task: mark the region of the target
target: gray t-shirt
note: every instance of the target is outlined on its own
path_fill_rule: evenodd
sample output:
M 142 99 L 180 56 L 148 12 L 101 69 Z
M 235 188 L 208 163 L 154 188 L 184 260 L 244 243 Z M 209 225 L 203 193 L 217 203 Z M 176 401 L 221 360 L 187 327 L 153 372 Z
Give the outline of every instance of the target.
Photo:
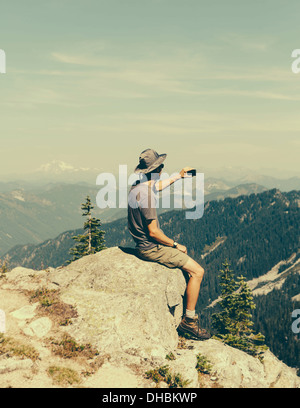
M 128 197 L 128 229 L 134 240 L 138 249 L 145 250 L 150 249 L 156 246 L 158 243 L 151 238 L 148 231 L 148 221 L 156 219 L 158 228 L 160 228 L 156 209 L 157 197 L 157 191 L 154 184 L 152 187 L 149 183 L 145 182 L 143 183 L 138 183 L 131 187 Z

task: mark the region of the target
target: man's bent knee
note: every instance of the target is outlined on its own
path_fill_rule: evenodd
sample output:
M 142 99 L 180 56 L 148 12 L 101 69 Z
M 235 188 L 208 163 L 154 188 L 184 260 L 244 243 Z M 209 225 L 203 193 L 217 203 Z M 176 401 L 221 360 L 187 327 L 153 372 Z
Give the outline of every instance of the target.
M 191 259 L 184 265 L 183 269 L 189 273 L 194 277 L 200 279 L 202 279 L 205 271 L 204 270 L 197 262 L 192 259 Z
M 198 266 L 196 273 L 195 271 L 195 277 L 199 278 L 197 279 L 202 279 L 205 271 L 204 270 L 199 264 L 199 268 Z

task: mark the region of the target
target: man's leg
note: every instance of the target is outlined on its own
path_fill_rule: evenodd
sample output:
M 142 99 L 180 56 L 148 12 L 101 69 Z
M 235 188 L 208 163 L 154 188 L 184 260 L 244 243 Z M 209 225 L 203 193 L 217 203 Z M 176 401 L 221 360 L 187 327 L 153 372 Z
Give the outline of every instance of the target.
M 194 311 L 195 309 L 199 294 L 200 288 L 204 273 L 204 269 L 195 261 L 191 257 L 185 265 L 181 268 L 190 274 L 190 277 L 188 282 L 186 291 L 187 301 L 186 308 L 191 311 Z
M 191 257 L 181 269 L 189 273 L 190 277 L 187 285 L 186 294 L 187 300 L 186 309 L 186 313 L 178 327 L 179 332 L 191 335 L 197 339 L 201 340 L 205 340 L 210 338 L 209 332 L 208 334 L 206 330 L 200 328 L 200 324 L 199 320 L 195 314 L 195 309 L 199 294 L 200 288 L 204 273 L 204 269 L 195 261 Z

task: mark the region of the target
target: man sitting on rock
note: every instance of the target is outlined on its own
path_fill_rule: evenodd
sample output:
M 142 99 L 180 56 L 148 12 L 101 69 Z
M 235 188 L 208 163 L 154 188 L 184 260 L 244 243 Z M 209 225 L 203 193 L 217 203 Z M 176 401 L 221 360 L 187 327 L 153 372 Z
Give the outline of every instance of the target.
M 189 176 L 186 173 L 192 169 L 189 167 L 184 167 L 176 176 L 163 180 L 158 181 L 164 166 L 163 162 L 167 155 L 163 154 L 160 155 L 152 149 L 147 149 L 140 154 L 139 163 L 134 172 L 139 174 L 143 177 L 131 187 L 128 198 L 128 228 L 136 244 L 136 249 L 139 257 L 145 260 L 157 262 L 171 268 L 179 268 L 187 272 L 189 276 L 186 292 L 187 301 L 185 315 L 178 327 L 178 331 L 183 334 L 188 334 L 199 340 L 204 340 L 211 337 L 206 330 L 200 328 L 198 316 L 194 313 L 200 289 L 201 282 L 204 274 L 204 270 L 197 262 L 187 255 L 187 248 L 166 236 L 160 228 L 156 210 L 156 193 L 162 190 L 181 178 Z

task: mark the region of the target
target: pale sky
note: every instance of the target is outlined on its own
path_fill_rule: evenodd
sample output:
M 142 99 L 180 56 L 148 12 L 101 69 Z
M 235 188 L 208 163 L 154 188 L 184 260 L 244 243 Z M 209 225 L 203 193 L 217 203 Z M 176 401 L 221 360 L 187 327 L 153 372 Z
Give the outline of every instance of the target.
M 168 162 L 171 169 L 187 166 L 219 168 L 226 166 L 243 166 L 251 169 L 272 168 L 279 172 L 287 171 L 296 176 L 300 174 L 300 74 L 294 74 L 291 69 L 293 49 L 300 48 L 300 0 L 211 0 L 50 0 L 10 0 L 0 4 L 0 49 L 5 50 L 7 61 L 6 74 L 0 74 L 0 135 L 1 145 L 0 177 L 9 173 L 21 174 L 31 171 L 52 160 L 62 160 L 76 167 L 98 167 L 109 171 L 121 164 L 136 165 L 141 151 L 149 147 L 168 154 Z

